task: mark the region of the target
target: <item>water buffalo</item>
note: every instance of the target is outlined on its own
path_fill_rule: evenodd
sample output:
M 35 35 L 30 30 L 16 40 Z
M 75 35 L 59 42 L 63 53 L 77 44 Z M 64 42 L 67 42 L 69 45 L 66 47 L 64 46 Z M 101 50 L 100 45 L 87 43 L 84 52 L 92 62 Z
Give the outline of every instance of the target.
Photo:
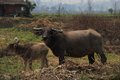
M 48 67 L 48 62 L 47 58 L 48 50 L 49 50 L 47 46 L 43 43 L 27 43 L 22 45 L 22 43 L 21 45 L 17 39 L 15 42 L 8 45 L 7 48 L 8 52 L 11 52 L 9 53 L 13 52 L 23 58 L 24 62 L 24 66 L 25 64 L 24 69 L 25 71 L 28 63 L 30 69 L 32 70 L 32 61 L 37 59 L 41 59 L 41 68 L 46 67 Z
M 93 64 L 95 62 L 94 55 L 95 51 L 100 57 L 101 61 L 103 64 L 106 63 L 107 59 L 104 53 L 103 47 L 103 43 L 101 35 L 99 33 L 92 29 L 84 30 L 68 31 L 64 31 L 59 29 L 51 28 L 34 28 L 34 33 L 37 35 L 42 35 L 43 40 L 45 43 L 52 51 L 55 56 L 59 57 L 59 64 L 63 64 L 65 62 L 64 57 L 64 56 L 75 57 L 85 57 L 83 56 L 88 55 L 88 59 L 90 64 Z

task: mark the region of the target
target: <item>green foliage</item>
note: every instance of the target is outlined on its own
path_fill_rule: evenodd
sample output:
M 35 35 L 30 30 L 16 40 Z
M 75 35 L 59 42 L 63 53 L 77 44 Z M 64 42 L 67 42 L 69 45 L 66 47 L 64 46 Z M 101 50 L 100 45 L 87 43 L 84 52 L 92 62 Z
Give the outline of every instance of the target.
M 36 4 L 29 1 L 27 1 L 27 8 L 31 10 L 32 11 L 36 6 Z

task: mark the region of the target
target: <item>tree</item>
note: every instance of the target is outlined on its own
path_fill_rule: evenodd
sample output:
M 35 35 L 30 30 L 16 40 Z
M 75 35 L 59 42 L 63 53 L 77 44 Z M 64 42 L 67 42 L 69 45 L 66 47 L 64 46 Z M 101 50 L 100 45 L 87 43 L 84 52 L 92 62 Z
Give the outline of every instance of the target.
M 62 4 L 63 3 L 59 2 L 58 8 L 58 12 L 59 18 L 61 16 L 61 12 Z
M 57 13 L 57 7 L 56 6 L 52 6 L 51 9 L 51 10 L 53 13 Z
M 91 15 L 92 11 L 92 0 L 88 0 L 88 11 Z
M 114 14 L 116 14 L 117 10 L 117 2 L 115 1 L 113 5 L 114 9 Z
M 67 12 L 66 8 L 62 6 L 61 9 L 61 13 L 66 14 Z
M 113 10 L 114 14 L 117 14 L 118 10 L 118 8 L 119 0 L 111 0 L 113 6 Z
M 112 14 L 113 14 L 113 9 L 111 8 L 107 10 Z
M 27 6 L 31 12 L 36 6 L 36 4 L 31 2 L 27 0 L 26 3 L 27 1 Z
M 27 0 L 26 1 L 27 5 L 26 6 L 26 13 L 25 11 L 26 15 L 24 16 L 29 16 L 27 17 L 31 16 L 31 12 L 36 6 L 36 4 L 31 2 Z

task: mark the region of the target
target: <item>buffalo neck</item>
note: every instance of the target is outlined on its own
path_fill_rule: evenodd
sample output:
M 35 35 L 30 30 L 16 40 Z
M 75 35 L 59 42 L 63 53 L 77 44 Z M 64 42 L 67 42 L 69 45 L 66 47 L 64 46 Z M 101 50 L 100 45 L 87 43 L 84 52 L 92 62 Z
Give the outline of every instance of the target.
M 61 33 L 56 36 L 52 36 L 46 41 L 44 41 L 46 44 L 51 50 L 55 52 L 58 51 L 58 47 L 59 48 L 63 45 L 64 46 L 65 41 L 66 43 L 65 39 L 65 35 L 62 33 Z
M 59 38 L 55 36 L 51 36 L 47 41 L 44 41 L 48 47 L 53 48 L 55 47 L 59 40 Z

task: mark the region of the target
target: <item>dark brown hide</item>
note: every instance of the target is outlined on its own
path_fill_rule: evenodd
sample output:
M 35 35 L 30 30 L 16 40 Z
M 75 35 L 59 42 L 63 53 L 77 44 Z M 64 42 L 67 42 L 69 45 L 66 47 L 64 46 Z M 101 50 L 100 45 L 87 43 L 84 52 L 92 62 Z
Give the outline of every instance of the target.
M 88 55 L 89 63 L 92 64 L 93 64 L 95 60 L 94 59 L 94 52 L 96 52 L 101 58 L 101 62 L 104 64 L 105 63 L 107 59 L 104 53 L 103 48 L 103 43 L 102 38 L 100 34 L 94 30 L 90 29 L 86 30 L 68 31 L 64 31 L 55 29 L 48 28 L 50 29 L 43 29 L 43 35 L 42 33 L 43 39 L 45 43 L 52 51 L 55 56 L 59 57 L 59 64 L 65 63 L 64 62 L 64 56 L 77 57 L 85 57 L 83 56 Z M 38 31 L 40 29 L 37 29 L 37 33 Z M 35 28 L 34 30 L 36 31 Z

